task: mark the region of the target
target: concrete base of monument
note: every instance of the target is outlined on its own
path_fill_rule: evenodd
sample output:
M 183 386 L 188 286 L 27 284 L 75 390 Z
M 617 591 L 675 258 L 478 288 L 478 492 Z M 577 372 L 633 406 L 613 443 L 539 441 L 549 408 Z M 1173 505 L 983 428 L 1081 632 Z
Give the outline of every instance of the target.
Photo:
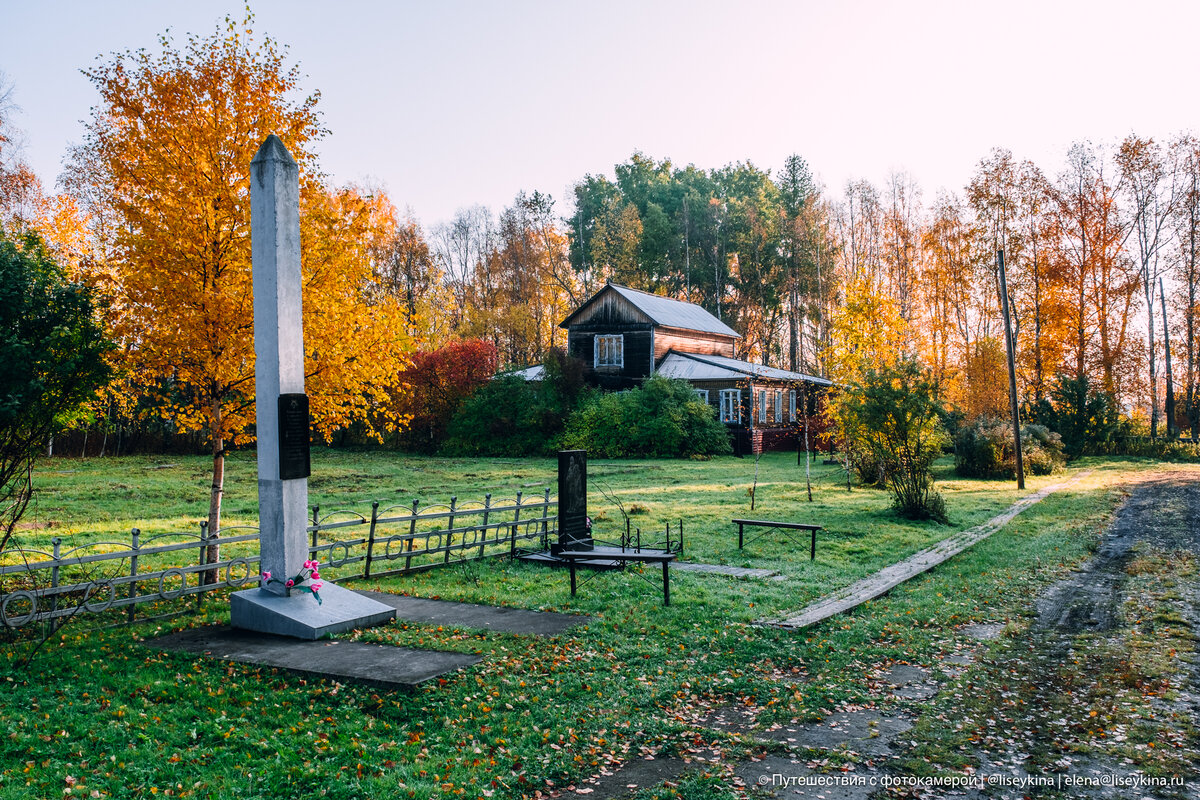
M 377 601 L 331 583 L 326 583 L 320 592 L 322 602 L 318 603 L 309 593 L 299 593 L 284 597 L 259 588 L 236 592 L 231 599 L 231 624 L 236 628 L 309 640 L 315 640 L 327 635 L 386 623 L 395 617 L 395 609 Z

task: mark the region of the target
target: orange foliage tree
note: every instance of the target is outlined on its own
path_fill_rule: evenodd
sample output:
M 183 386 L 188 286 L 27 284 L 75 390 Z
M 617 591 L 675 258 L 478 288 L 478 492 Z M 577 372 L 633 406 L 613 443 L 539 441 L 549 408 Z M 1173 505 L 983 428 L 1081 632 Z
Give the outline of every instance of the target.
M 311 147 L 324 133 L 316 108 L 318 93 L 297 100 L 298 69 L 285 65 L 284 51 L 269 38 L 255 43 L 249 15 L 204 38 L 191 34 L 180 49 L 163 35 L 160 53 L 124 52 L 84 73 L 101 94 L 83 143 L 73 151 L 73 188 L 98 219 L 115 217 L 121 224 L 103 227 L 114 291 L 114 329 L 126 355 L 126 372 L 143 393 L 152 394 L 180 432 L 201 431 L 211 440 L 213 475 L 208 518 L 209 531 L 219 531 L 226 446 L 251 439 L 248 428 L 254 421 L 254 361 L 249 194 L 249 162 L 268 133 L 280 135 L 301 167 L 301 185 L 306 376 L 315 430 L 327 438 L 333 430 L 357 421 L 370 430 L 389 415 L 387 395 L 400 389 L 399 376 L 409 349 L 404 313 L 393 297 L 366 297 L 372 273 L 371 253 L 395 226 L 395 215 L 386 198 L 349 189 L 334 191 L 323 184 Z

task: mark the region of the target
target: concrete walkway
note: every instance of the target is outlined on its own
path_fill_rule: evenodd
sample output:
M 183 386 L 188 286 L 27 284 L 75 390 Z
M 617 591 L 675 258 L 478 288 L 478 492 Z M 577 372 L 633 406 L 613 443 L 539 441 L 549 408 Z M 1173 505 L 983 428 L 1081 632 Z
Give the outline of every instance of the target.
M 423 682 L 479 662 L 482 657 L 463 653 L 407 648 L 388 645 L 324 639 L 309 641 L 248 631 L 224 626 L 206 626 L 177 632 L 150 640 L 150 646 L 257 666 L 275 667 L 302 675 L 338 681 L 350 681 L 392 689 L 411 690 Z M 358 593 L 396 609 L 396 621 L 479 629 L 487 631 L 553 637 L 591 620 L 588 616 L 526 610 L 404 596 L 382 592 L 364 591 Z
M 335 640 L 306 641 L 221 626 L 207 626 L 189 629 L 150 640 L 147 645 L 165 650 L 205 656 L 257 666 L 274 667 L 304 676 L 333 680 L 358 682 L 390 689 L 412 690 L 425 681 L 479 662 L 480 656 L 454 652 L 426 650 Z
M 854 608 L 885 593 L 901 583 L 923 573 L 992 535 L 1023 511 L 1039 502 L 1053 493 L 1072 485 L 1089 475 L 1090 470 L 1077 474 L 1062 482 L 1045 487 L 1020 499 L 999 515 L 979 525 L 949 537 L 944 540 L 845 588 L 822 598 L 794 615 L 778 620 L 759 620 L 760 624 L 795 629 L 807 627 Z
M 575 626 L 591 622 L 590 616 L 483 605 L 436 599 L 419 598 L 378 591 L 360 590 L 360 594 L 396 609 L 396 621 L 479 629 L 495 632 L 544 636 L 556 636 Z

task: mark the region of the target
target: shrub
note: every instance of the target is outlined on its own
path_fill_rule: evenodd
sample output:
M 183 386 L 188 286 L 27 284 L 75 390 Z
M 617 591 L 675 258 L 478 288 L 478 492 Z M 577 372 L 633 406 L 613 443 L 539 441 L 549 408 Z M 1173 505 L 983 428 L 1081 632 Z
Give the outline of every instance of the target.
M 876 461 L 893 496 L 893 505 L 901 515 L 911 518 L 946 521 L 944 499 L 934 490 L 930 467 L 941 454 L 947 437 L 941 424 L 935 386 L 915 360 L 905 359 L 892 366 L 868 370 L 861 379 L 842 393 L 840 414 L 846 429 L 856 432 L 861 447 Z
M 1012 478 L 1016 476 L 1015 454 L 1012 444 L 1012 428 L 1010 422 L 994 419 L 982 418 L 969 425 L 962 427 L 955 439 L 956 473 L 965 477 L 992 478 Z M 1029 424 L 1022 427 L 1021 436 L 1024 471 L 1028 475 L 1048 475 L 1062 468 L 1066 461 L 1060 436 L 1041 425 Z
M 886 488 L 887 484 L 883 463 L 871 449 L 855 451 L 851 457 L 851 465 L 861 485 L 879 488 Z
M 521 456 L 546 454 L 555 450 L 566 421 L 578 406 L 594 393 L 584 384 L 582 363 L 556 348 L 548 353 L 543 365 L 543 380 L 530 383 L 519 377 L 499 377 L 490 381 L 464 402 L 448 426 L 446 440 L 441 452 L 450 455 Z
M 589 455 L 601 458 L 641 457 L 686 457 L 729 453 L 731 449 L 726 429 L 716 418 L 713 408 L 699 399 L 690 385 L 683 381 L 655 377 L 646 381 L 642 387 L 624 392 L 596 396 L 584 403 L 568 421 L 562 437 L 562 445 L 567 448 L 588 450 Z
M 1022 445 L 1024 466 L 1027 474 L 1038 475 L 1048 475 L 1060 470 L 1065 466 L 1066 458 L 1061 436 L 1042 425 L 1028 424 L 1022 427 Z M 1015 478 L 1015 464 L 1012 474 Z
M 544 454 L 548 449 L 546 433 L 539 427 L 538 399 L 534 386 L 520 377 L 498 377 L 482 387 L 466 400 L 449 424 L 442 452 L 453 455 L 527 456 Z

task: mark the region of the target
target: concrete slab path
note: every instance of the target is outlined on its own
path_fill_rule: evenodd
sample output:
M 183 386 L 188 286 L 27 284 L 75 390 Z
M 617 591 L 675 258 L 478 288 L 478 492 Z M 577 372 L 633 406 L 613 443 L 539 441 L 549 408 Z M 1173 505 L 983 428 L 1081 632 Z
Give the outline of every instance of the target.
M 189 653 L 258 666 L 276 667 L 296 674 L 339 681 L 364 683 L 390 689 L 410 690 L 423 682 L 481 661 L 479 656 L 453 652 L 425 650 L 334 640 L 307 641 L 221 626 L 207 626 L 171 633 L 146 643 L 164 650 Z
M 759 620 L 760 624 L 797 629 L 807 627 L 854 608 L 885 593 L 896 586 L 929 570 L 995 533 L 1023 511 L 1056 492 L 1074 484 L 1089 475 L 1091 471 L 1083 471 L 1062 482 L 1045 487 L 1020 499 L 1000 514 L 979 525 L 954 535 L 843 589 L 824 597 L 793 615 L 777 620 Z
M 545 636 L 557 636 L 573 627 L 590 622 L 592 617 L 554 612 L 491 606 L 434 599 L 412 597 L 383 592 L 362 590 L 358 593 L 396 609 L 396 620 L 427 624 L 480 629 L 496 632 Z

